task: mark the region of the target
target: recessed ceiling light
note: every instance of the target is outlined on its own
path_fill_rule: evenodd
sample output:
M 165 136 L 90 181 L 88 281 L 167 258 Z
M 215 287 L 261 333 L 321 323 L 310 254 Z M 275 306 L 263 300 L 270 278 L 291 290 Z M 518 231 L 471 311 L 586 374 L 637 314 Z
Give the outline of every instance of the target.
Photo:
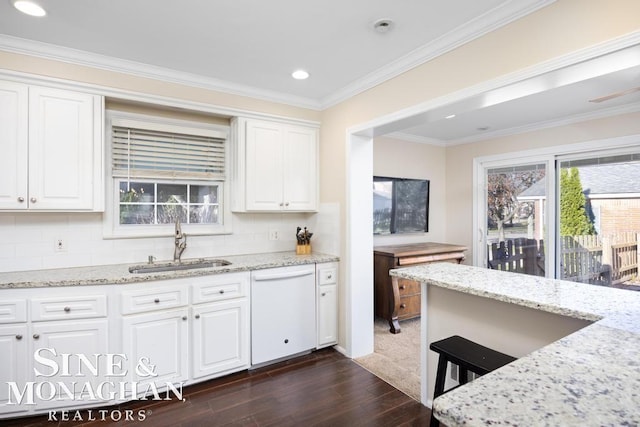
M 307 71 L 303 70 L 297 70 L 292 73 L 292 76 L 294 79 L 301 80 L 307 79 L 309 77 L 309 73 Z
M 12 2 L 14 7 L 23 13 L 28 15 L 37 17 L 41 17 L 46 15 L 46 11 L 38 4 L 31 1 L 25 0 L 16 0 Z
M 452 114 L 447 116 L 446 115 L 445 119 L 451 119 L 457 116 L 454 114 Z

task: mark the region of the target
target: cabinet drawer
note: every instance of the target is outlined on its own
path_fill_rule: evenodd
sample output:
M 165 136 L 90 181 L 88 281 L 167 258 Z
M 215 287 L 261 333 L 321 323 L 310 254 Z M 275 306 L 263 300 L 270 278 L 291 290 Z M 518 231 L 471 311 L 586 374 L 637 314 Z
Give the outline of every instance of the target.
M 197 283 L 192 286 L 193 294 L 193 302 L 194 304 L 232 299 L 237 298 L 248 297 L 250 274 L 248 273 L 226 274 L 217 276 L 207 276 L 207 280 L 201 283 Z
M 15 300 L 8 300 L 0 301 L 0 324 L 7 323 L 27 322 L 27 307 L 26 300 L 17 299 Z
M 400 320 L 413 317 L 420 315 L 420 311 L 421 295 L 415 295 L 413 296 L 405 297 L 401 297 L 400 302 L 398 316 Z
M 335 284 L 337 280 L 337 270 L 334 266 L 329 268 L 318 268 L 318 284 L 320 285 Z
M 398 279 L 398 287 L 399 293 L 401 297 L 405 296 L 409 296 L 413 295 L 420 294 L 421 290 L 421 286 L 419 282 L 414 281 L 405 279 Z
M 32 321 L 40 321 L 107 317 L 107 302 L 106 295 L 88 295 L 86 296 L 81 296 L 50 298 L 35 298 L 31 299 L 31 313 Z
M 179 307 L 187 305 L 188 301 L 188 287 L 185 283 L 178 287 L 163 287 L 159 288 L 125 291 L 122 294 L 122 303 L 121 310 L 123 315 L 153 311 L 163 309 Z

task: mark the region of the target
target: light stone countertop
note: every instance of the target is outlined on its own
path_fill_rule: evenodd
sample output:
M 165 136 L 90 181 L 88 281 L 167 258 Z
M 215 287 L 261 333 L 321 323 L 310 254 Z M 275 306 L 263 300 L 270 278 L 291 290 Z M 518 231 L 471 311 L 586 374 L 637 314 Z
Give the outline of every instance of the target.
M 435 399 L 434 410 L 440 420 L 449 427 L 498 425 L 521 426 L 640 426 L 640 292 L 589 285 L 448 263 L 439 263 L 393 270 L 391 275 L 418 281 L 431 285 L 566 316 L 596 322 L 591 325 Z
M 43 287 L 76 286 L 136 283 L 148 281 L 200 276 L 225 273 L 317 263 L 330 262 L 335 262 L 340 259 L 336 256 L 318 253 L 314 253 L 307 255 L 297 255 L 293 252 L 284 252 L 214 257 L 204 259 L 222 259 L 232 262 L 226 266 L 175 271 L 150 273 L 130 273 L 128 269 L 134 265 L 143 265 L 144 263 L 121 264 L 97 266 L 24 271 L 0 273 L 0 289 L 32 288 Z M 156 261 L 156 264 L 162 264 L 164 261 Z M 192 259 L 184 259 L 184 263 Z

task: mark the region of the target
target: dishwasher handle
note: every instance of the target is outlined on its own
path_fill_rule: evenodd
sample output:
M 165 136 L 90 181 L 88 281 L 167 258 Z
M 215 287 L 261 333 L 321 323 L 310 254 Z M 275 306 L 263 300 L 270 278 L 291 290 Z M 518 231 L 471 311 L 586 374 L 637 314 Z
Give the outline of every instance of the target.
M 315 270 L 311 269 L 312 270 L 302 270 L 290 272 L 270 273 L 258 273 L 253 275 L 254 281 L 264 281 L 286 279 L 300 277 L 311 275 L 315 273 Z

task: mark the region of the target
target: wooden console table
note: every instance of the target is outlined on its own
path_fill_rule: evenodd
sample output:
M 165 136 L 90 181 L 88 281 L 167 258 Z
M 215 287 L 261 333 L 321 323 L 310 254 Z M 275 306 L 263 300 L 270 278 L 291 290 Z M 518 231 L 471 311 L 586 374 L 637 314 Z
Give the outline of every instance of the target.
M 390 332 L 395 334 L 401 332 L 399 321 L 420 316 L 421 287 L 420 283 L 404 279 L 392 280 L 388 270 L 396 268 L 436 262 L 462 262 L 465 258 L 464 251 L 468 250 L 466 246 L 429 242 L 409 244 L 378 246 L 374 247 L 374 306 L 375 316 L 387 319 L 390 326 Z

